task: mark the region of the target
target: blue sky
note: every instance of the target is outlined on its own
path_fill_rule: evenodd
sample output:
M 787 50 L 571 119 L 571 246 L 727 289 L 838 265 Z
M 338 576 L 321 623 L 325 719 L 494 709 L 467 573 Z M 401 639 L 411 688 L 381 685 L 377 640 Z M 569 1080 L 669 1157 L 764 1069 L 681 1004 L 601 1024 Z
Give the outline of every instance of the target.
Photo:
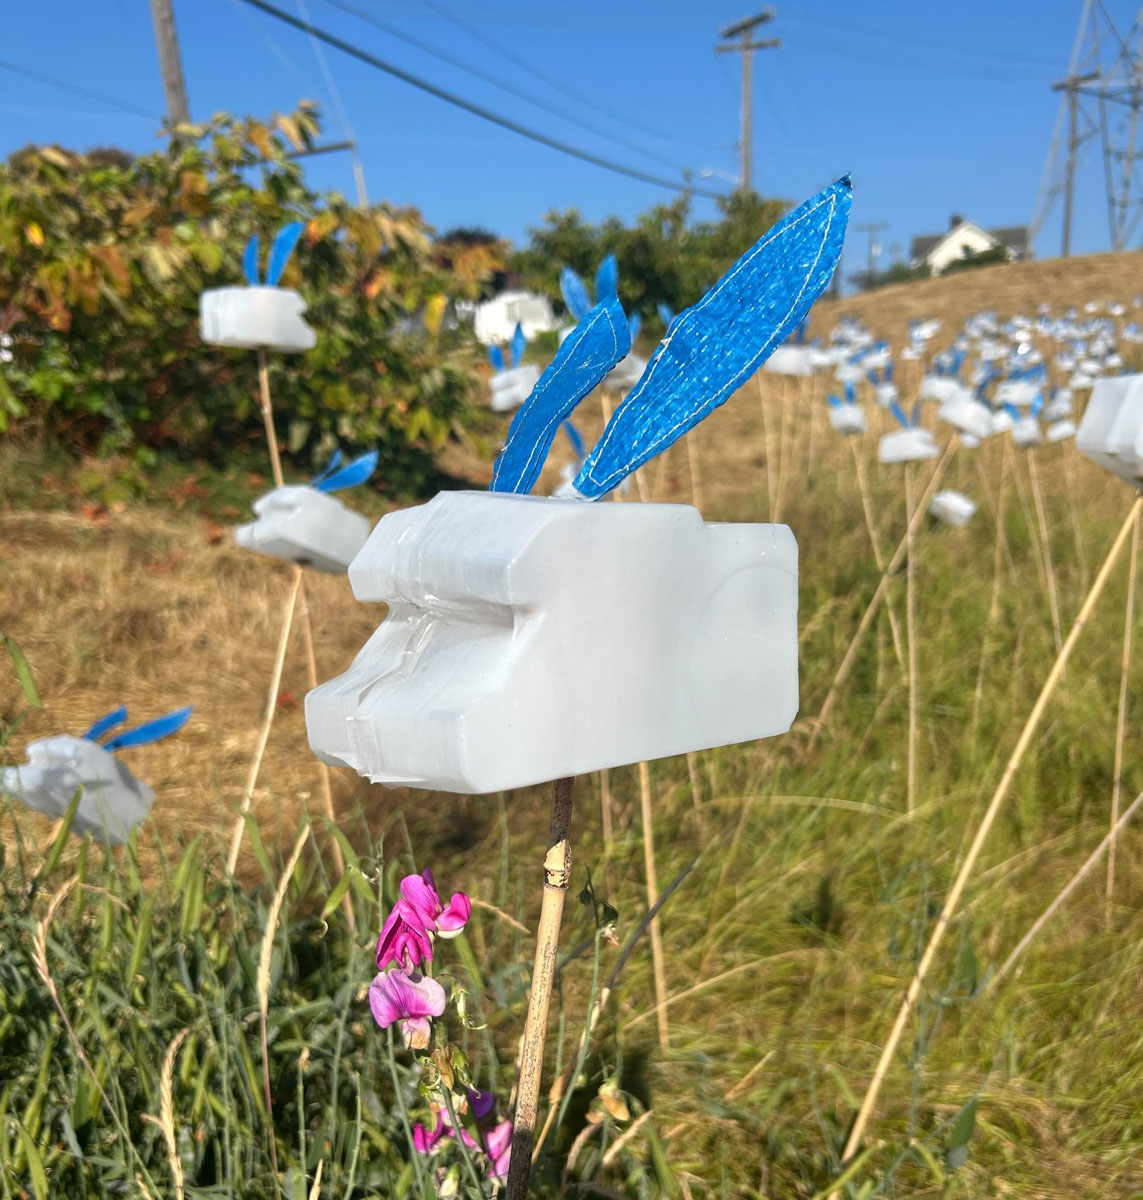
M 855 184 L 852 222 L 888 221 L 879 242 L 906 250 L 912 235 L 943 230 L 954 211 L 987 225 L 1026 224 L 1032 213 L 1059 103 L 1049 84 L 1065 74 L 1081 8 L 1080 0 L 964 0 L 956 9 L 909 0 L 773 0 L 778 16 L 759 36 L 780 36 L 784 48 L 755 55 L 754 183 L 759 192 L 799 201 L 848 170 Z M 714 54 L 718 29 L 760 9 L 759 0 L 580 0 L 575 5 L 516 0 L 353 0 L 358 9 L 540 100 L 543 109 L 469 75 L 324 0 L 276 0 L 295 15 L 303 3 L 313 23 L 465 98 L 600 155 L 678 180 L 683 169 L 737 172 L 739 56 Z M 340 115 L 308 37 L 235 0 L 174 0 L 192 115 L 199 119 L 219 110 L 267 116 L 308 96 L 321 103 L 328 140 L 357 137 L 370 198 L 418 206 L 436 228 L 478 224 L 519 242 L 549 209 L 575 206 L 591 221 L 614 213 L 627 220 L 671 193 L 571 159 L 469 115 L 328 47 L 325 52 L 345 116 Z M 85 87 L 148 113 L 162 113 L 163 96 L 147 0 L 53 0 L 50 8 L 14 3 L 4 15 L 0 59 Z M 28 142 L 52 141 L 77 149 L 108 143 L 139 151 L 154 145 L 155 121 L 0 69 L 0 156 Z M 1100 159 L 1092 144 L 1080 171 L 1073 249 L 1079 253 L 1109 248 Z M 340 154 L 309 161 L 315 185 L 354 194 L 350 157 Z M 846 270 L 863 265 L 867 235 L 850 232 Z M 1059 253 L 1058 214 L 1036 244 L 1041 257 Z M 1134 5 L 1106 0 L 1110 14 L 1127 32 Z M 479 31 L 483 43 L 451 20 L 449 14 Z M 695 214 L 708 215 L 713 203 L 699 200 Z M 730 187 L 718 174 L 703 186 Z

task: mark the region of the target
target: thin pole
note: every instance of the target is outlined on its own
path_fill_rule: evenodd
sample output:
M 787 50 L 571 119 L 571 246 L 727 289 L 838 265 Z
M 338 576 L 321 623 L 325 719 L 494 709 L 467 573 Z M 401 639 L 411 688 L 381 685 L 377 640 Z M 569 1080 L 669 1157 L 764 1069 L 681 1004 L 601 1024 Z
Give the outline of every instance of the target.
M 864 466 L 858 446 L 858 438 L 850 438 L 863 513 L 873 552 L 875 564 L 879 572 L 885 572 L 885 560 L 875 528 Z M 899 664 L 903 669 L 905 665 L 905 651 L 895 611 L 888 597 L 885 602 L 896 656 Z
M 1073 649 L 1104 588 L 1126 540 L 1138 521 L 1143 504 L 1142 496 L 1135 500 L 1114 541 L 1036 700 L 978 828 L 967 854 L 949 891 L 900 1008 L 852 1127 L 842 1155 L 842 1162 L 848 1161 L 857 1150 L 882 1084 L 934 958 L 958 905 L 965 886 L 1015 774 L 1028 748 Z
M 653 822 L 648 763 L 639 762 L 640 793 L 645 865 L 646 892 L 649 910 L 654 909 L 658 896 L 653 837 Z M 661 931 L 657 914 L 650 923 L 650 935 L 658 1020 L 658 1035 L 661 1048 L 666 1049 L 669 1045 L 669 1029 L 665 1005 L 666 997 L 666 986 Z
M 171 0 L 150 0 L 150 5 L 169 122 L 173 125 L 190 124 L 189 108 Z
M 908 547 L 910 532 L 927 510 L 930 501 L 944 474 L 958 440 L 954 434 L 937 464 L 924 493 L 913 515 L 910 525 L 887 566 L 840 665 L 816 719 L 806 751 L 807 756 L 813 752 L 839 693 L 853 666 L 859 648 L 886 594 L 891 577 L 900 565 Z
M 996 526 L 993 559 L 993 576 L 989 610 L 986 630 L 981 642 L 981 650 L 973 708 L 971 727 L 974 732 L 978 722 L 983 692 L 984 673 L 994 627 L 999 614 L 999 604 L 1002 552 L 1004 544 L 1004 509 L 1009 459 L 1011 452 L 1010 443 L 1006 440 L 1004 444 L 1000 479 L 994 511 Z M 981 465 L 977 459 L 978 470 Z
M 905 463 L 905 499 L 907 520 L 906 587 L 906 634 L 908 646 L 908 741 L 907 764 L 907 812 L 913 813 L 915 802 L 916 745 L 917 737 L 917 656 L 915 622 L 915 588 L 914 581 L 915 559 L 915 526 L 912 509 L 913 463 Z
M 527 1200 L 546 1032 L 562 915 L 572 864 L 569 838 L 574 782 L 573 778 L 563 778 L 554 783 L 547 852 L 543 863 L 544 885 L 541 912 L 537 933 L 536 953 L 521 1053 L 509 1172 L 506 1190 L 506 1200 Z
M 1029 449 L 1028 462 L 1029 475 L 1042 545 L 1055 644 L 1058 653 L 1062 643 L 1062 632 L 1058 594 L 1046 518 L 1034 452 Z
M 763 424 L 768 500 L 768 522 L 775 523 L 776 517 L 775 484 L 777 480 L 777 468 L 776 457 L 772 451 L 770 425 L 764 389 L 762 385 L 761 372 L 755 375 L 757 385 Z
M 1134 530 L 1130 554 L 1127 595 L 1125 609 L 1124 631 L 1116 734 L 1114 756 L 1111 820 L 1112 835 L 1109 843 L 1106 888 L 1106 901 L 1105 916 L 1109 922 L 1114 889 L 1116 843 L 1114 832 L 1118 824 L 1122 777 L 1123 753 L 1128 682 L 1130 666 L 1135 590 L 1139 544 L 1139 526 L 1137 522 Z

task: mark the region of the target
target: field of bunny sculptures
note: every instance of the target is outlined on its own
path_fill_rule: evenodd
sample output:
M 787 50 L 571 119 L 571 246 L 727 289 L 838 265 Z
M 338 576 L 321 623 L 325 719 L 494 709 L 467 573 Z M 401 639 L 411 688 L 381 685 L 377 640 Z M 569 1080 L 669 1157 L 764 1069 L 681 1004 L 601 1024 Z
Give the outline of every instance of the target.
M 300 227 L 281 229 L 262 268 L 255 240 L 239 279 L 203 292 L 200 331 L 206 350 L 255 367 L 266 438 L 225 522 L 207 504 L 144 496 L 101 509 L 29 499 L 52 463 L 0 470 L 0 531 L 5 545 L 0 998 L 0 1195 L 205 1196 L 1093 1197 L 1143 1195 L 1143 1049 L 1138 1038 L 1143 941 L 1143 781 L 1135 591 L 1143 478 L 1143 265 L 1138 254 L 993 267 L 839 300 L 823 299 L 846 232 L 848 178 L 791 212 L 688 309 L 626 310 L 614 259 L 563 274 L 556 337 L 522 328 L 485 347 L 482 436 L 453 439 L 441 452 L 450 485 L 416 497 L 383 490 L 384 462 L 353 438 L 304 460 L 274 406 L 294 383 L 289 363 L 321 348 L 320 299 L 281 281 L 307 246 Z

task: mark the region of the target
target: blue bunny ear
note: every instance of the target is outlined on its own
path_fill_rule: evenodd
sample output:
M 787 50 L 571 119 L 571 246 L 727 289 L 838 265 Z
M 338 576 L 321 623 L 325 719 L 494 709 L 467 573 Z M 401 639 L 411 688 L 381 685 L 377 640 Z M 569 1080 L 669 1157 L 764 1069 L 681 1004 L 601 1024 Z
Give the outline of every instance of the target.
M 488 351 L 488 357 L 491 364 L 497 372 L 505 370 L 505 362 L 502 350 L 498 345 L 491 345 Z
M 259 276 L 258 263 L 260 241 L 259 236 L 255 235 L 250 238 L 245 249 L 243 260 L 243 266 L 245 278 L 250 286 L 258 286 L 260 282 Z
M 668 330 L 674 319 L 674 314 L 670 307 L 664 302 L 657 303 L 657 313 L 665 328 Z
M 1042 408 L 1044 401 L 1044 396 L 1042 391 L 1038 391 L 1033 399 L 1029 409 L 1029 415 L 1034 418 L 1038 416 Z
M 896 401 L 892 401 L 889 406 L 890 411 L 902 427 L 906 429 L 910 428 L 910 422 Z
M 1006 402 L 1003 406 L 1004 411 L 1015 420 L 1018 421 L 1022 419 L 1022 415 L 1017 407 L 1013 403 Z
M 803 319 L 795 331 L 794 340 L 796 344 L 804 344 L 806 336 L 808 323 L 808 317 Z
M 178 731 L 185 725 L 193 710 L 190 705 L 139 726 L 105 742 L 104 748 L 110 751 L 153 743 Z
M 305 227 L 303 222 L 293 222 L 284 227 L 277 235 L 272 246 L 267 271 L 266 280 L 267 286 L 276 286 L 282 275 L 289 259 Z
M 522 359 L 527 343 L 525 336 L 522 330 L 521 324 L 517 321 L 511 343 L 511 362 L 513 368 L 518 367 Z
M 595 280 L 595 292 L 597 304 L 613 298 L 617 295 L 618 275 L 618 267 L 616 258 L 613 253 L 605 257 L 598 268 Z
M 378 451 L 374 450 L 358 457 L 342 469 L 314 484 L 317 489 L 327 494 L 359 485 L 369 479 L 376 468 L 378 457 Z
M 495 465 L 490 491 L 525 494 L 530 491 L 542 468 L 559 425 L 569 416 L 576 406 L 630 350 L 630 338 L 623 309 L 615 297 L 591 309 L 565 340 L 512 421 L 504 448 Z
M 582 462 L 586 454 L 586 448 L 582 436 L 570 420 L 564 420 L 561 426 L 565 432 L 572 446 L 573 452 L 578 462 Z
M 846 399 L 850 404 L 856 403 L 856 394 L 854 385 L 852 381 L 848 380 L 844 382 L 844 387 Z
M 127 720 L 128 714 L 126 706 L 122 706 L 110 712 L 96 721 L 88 731 L 82 735 L 84 739 L 97 741 L 113 728 Z
M 576 272 L 570 266 L 565 266 L 561 272 L 560 281 L 561 294 L 568 310 L 577 323 L 583 320 L 587 315 L 591 307 L 590 301 L 585 286 Z
M 612 490 L 622 479 L 669 446 L 730 397 L 789 335 L 828 284 L 840 257 L 851 201 L 851 184 L 847 175 L 789 214 L 744 255 L 700 302 L 679 316 L 655 352 L 645 372 L 615 413 L 573 484 L 581 495 L 595 499 Z
M 637 338 L 642 327 L 642 317 L 637 311 L 629 316 L 628 321 L 628 326 L 631 340 L 633 344 Z
M 894 374 L 894 365 L 892 361 L 889 361 L 884 369 L 884 382 L 891 382 Z
M 914 405 L 911 416 L 910 424 L 915 427 L 919 425 L 921 413 L 921 403 L 919 399 Z
M 343 457 L 340 449 L 336 449 L 334 453 L 324 470 L 312 480 L 310 486 L 315 487 L 320 487 L 320 484 L 331 476 L 339 467 Z
M 836 394 L 831 394 L 827 396 L 827 401 L 831 407 L 838 408 L 842 407 L 842 402 Z

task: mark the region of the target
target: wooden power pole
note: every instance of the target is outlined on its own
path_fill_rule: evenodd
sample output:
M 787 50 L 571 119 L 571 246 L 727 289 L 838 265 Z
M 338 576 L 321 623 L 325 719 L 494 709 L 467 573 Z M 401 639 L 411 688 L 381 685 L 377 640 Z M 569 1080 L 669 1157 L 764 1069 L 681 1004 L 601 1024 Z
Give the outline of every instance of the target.
M 720 31 L 720 37 L 726 41 L 715 46 L 716 53 L 742 53 L 742 86 L 740 112 L 740 139 L 739 144 L 740 158 L 739 189 L 744 192 L 752 190 L 751 167 L 752 127 L 752 55 L 755 50 L 781 47 L 779 39 L 753 40 L 750 35 L 755 28 L 774 19 L 776 10 L 767 7 L 759 14 L 731 25 Z
M 186 124 L 191 121 L 171 0 L 150 0 L 153 21 L 165 96 L 168 119 L 172 125 Z

